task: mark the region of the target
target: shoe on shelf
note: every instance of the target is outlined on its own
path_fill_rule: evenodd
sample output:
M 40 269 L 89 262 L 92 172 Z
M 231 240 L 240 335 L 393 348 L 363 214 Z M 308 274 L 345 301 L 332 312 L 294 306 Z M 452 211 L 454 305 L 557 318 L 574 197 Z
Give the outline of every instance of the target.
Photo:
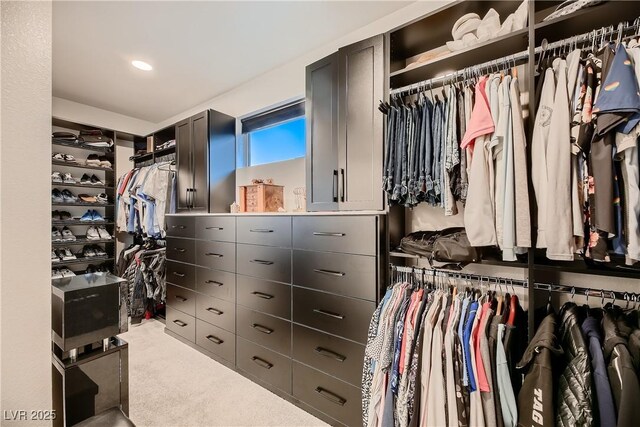
M 52 269 L 51 278 L 54 279 L 59 279 L 64 277 L 60 270 L 56 268 L 57 269 Z
M 57 183 L 63 183 L 63 178 L 61 173 L 59 172 L 54 172 L 51 174 L 51 178 L 52 182 Z
M 87 240 L 100 240 L 101 236 L 99 232 L 99 229 L 93 226 L 89 226 L 86 232 L 86 236 Z
M 93 174 L 90 179 L 90 183 L 93 185 L 104 185 L 102 181 L 94 174 Z
M 55 161 L 63 162 L 65 161 L 65 157 L 64 154 L 60 153 L 55 153 L 52 155 L 52 159 Z
M 69 184 L 74 184 L 76 183 L 76 179 L 71 175 L 73 174 L 66 172 L 63 176 L 63 182 Z
M 63 194 L 59 189 L 55 188 L 52 191 L 51 195 L 52 199 L 52 203 L 62 203 L 64 202 L 64 198 Z
M 103 221 L 105 220 L 103 216 L 95 210 L 92 210 L 92 213 L 93 221 Z
M 57 257 L 57 259 L 52 259 L 52 261 L 58 262 L 62 260 L 63 260 L 64 255 L 64 251 L 61 249 L 57 249 L 53 251 Z
M 55 227 L 52 227 L 52 241 L 54 242 L 58 242 L 63 240 L 62 235 L 59 229 Z
M 111 162 L 109 160 L 106 156 L 99 156 L 100 166 L 104 168 L 111 168 L 112 166 Z
M 107 204 L 109 202 L 108 195 L 105 193 L 99 193 L 99 194 L 95 196 L 96 201 L 99 203 Z
M 92 245 L 85 245 L 83 248 L 82 252 L 82 256 L 86 258 L 93 257 L 97 256 L 96 255 L 96 253 Z
M 56 261 L 56 262 L 60 260 L 58 256 L 55 251 L 52 250 L 51 253 L 51 261 Z
M 64 261 L 77 259 L 76 255 L 73 254 L 69 248 L 66 247 L 59 250 L 62 254 L 62 258 L 60 258 Z
M 73 233 L 69 228 L 65 226 L 62 230 L 61 232 L 62 238 L 64 241 L 68 241 L 68 242 L 72 241 L 76 241 L 76 237 Z
M 85 272 L 87 274 L 92 274 L 98 272 L 98 268 L 94 265 L 93 264 L 89 264 L 86 269 Z
M 62 189 L 61 193 L 65 203 L 76 203 L 78 200 L 76 196 L 70 191 L 67 189 L 63 190 Z
M 80 221 L 93 221 L 93 210 L 88 210 L 88 211 L 84 213 L 80 219 Z
M 95 203 L 97 202 L 97 198 L 94 196 L 87 194 L 79 194 L 78 196 L 82 202 L 91 203 Z
M 109 262 L 107 261 L 104 262 L 98 266 L 98 271 L 108 273 L 110 273 L 112 268 Z
M 92 245 L 92 248 L 96 256 L 102 257 L 107 256 L 107 252 L 101 247 L 98 245 Z
M 99 167 L 100 165 L 100 160 L 98 155 L 96 154 L 89 154 L 85 162 L 86 165 L 91 166 L 95 166 Z
M 67 211 L 60 211 L 59 213 L 60 219 L 64 221 L 65 220 L 70 220 L 71 218 L 71 214 Z
M 99 238 L 105 240 L 113 238 L 107 230 L 105 226 L 100 226 L 98 227 L 97 228 L 97 233 L 99 234 Z
M 77 275 L 74 272 L 68 268 L 64 267 L 66 268 L 62 268 L 59 270 L 61 275 L 65 278 L 68 277 L 72 277 Z
M 52 211 L 52 220 L 57 221 L 61 220 L 61 218 L 60 211 L 56 210 Z
M 64 154 L 64 161 L 67 163 L 77 163 L 77 162 L 74 156 L 70 154 Z
M 80 180 L 80 183 L 83 185 L 87 185 L 91 184 L 91 177 L 87 174 L 83 174 Z

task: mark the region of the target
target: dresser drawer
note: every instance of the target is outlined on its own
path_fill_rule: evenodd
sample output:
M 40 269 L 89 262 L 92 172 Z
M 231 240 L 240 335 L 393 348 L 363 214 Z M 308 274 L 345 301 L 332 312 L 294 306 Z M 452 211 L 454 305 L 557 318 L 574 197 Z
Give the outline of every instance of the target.
M 194 317 L 167 306 L 166 309 L 166 328 L 191 342 L 195 342 L 195 334 L 196 326 Z
M 196 310 L 195 314 L 198 319 L 202 320 L 231 332 L 235 332 L 235 304 L 230 302 L 215 298 L 200 294 L 198 294 L 196 301 Z
M 236 235 L 236 231 L 235 227 L 236 223 L 235 217 L 227 216 L 199 216 L 195 218 L 195 238 L 202 240 L 222 241 L 229 242 L 235 242 Z
M 293 358 L 308 365 L 359 387 L 361 383 L 364 353 L 365 346 L 353 342 L 317 331 L 298 325 L 293 325 Z
M 166 255 L 167 259 L 191 264 L 195 264 L 195 241 L 190 239 L 167 237 Z
M 358 254 L 375 256 L 377 252 L 378 229 L 376 216 L 342 216 L 327 216 L 293 217 L 293 248 L 323 251 Z
M 201 293 L 228 301 L 235 302 L 236 288 L 235 284 L 236 280 L 236 275 L 233 273 L 226 272 L 219 270 L 213 270 L 201 267 L 196 267 L 196 291 Z
M 166 216 L 167 236 L 191 238 L 195 238 L 195 217 L 191 216 Z
M 247 217 L 239 216 L 237 219 L 237 242 L 242 243 L 271 246 L 284 247 L 291 248 L 291 217 L 259 216 L 251 216 Z
M 362 411 L 361 390 L 358 388 L 294 361 L 293 366 L 293 396 L 320 411 L 348 426 L 358 426 L 362 424 Z
M 201 241 L 197 240 L 195 245 L 196 257 L 196 264 L 200 266 L 231 272 L 235 272 L 236 256 L 234 243 L 224 242 L 215 242 Z
M 366 343 L 368 328 L 376 303 L 367 301 L 345 297 L 294 287 L 293 292 L 293 321 L 297 323 L 318 329 L 362 343 Z
M 235 363 L 235 335 L 218 327 L 196 318 L 196 344 L 214 354 L 228 361 Z
M 375 301 L 376 297 L 377 280 L 376 275 L 377 270 L 376 257 L 311 251 L 294 250 L 293 257 L 293 284 L 300 286 L 322 290 L 333 293 Z
M 237 309 L 237 335 L 285 355 L 290 356 L 291 352 L 291 323 L 287 321 L 238 306 Z
M 237 337 L 237 350 L 236 364 L 238 368 L 284 391 L 291 395 L 291 359 L 274 352 L 258 345 Z
M 291 316 L 291 286 L 289 285 L 260 279 L 246 276 L 237 275 L 237 302 L 241 305 L 262 312 L 290 320 Z
M 237 244 L 237 269 L 238 273 L 259 278 L 287 283 L 291 281 L 291 249 L 267 247 L 243 244 Z
M 194 290 L 195 290 L 195 284 L 196 280 L 195 273 L 195 266 L 169 261 L 166 262 L 166 280 L 171 283 Z
M 196 297 L 196 293 L 190 290 L 176 286 L 171 284 L 167 284 L 166 301 L 167 306 L 174 308 L 192 316 L 195 316 Z

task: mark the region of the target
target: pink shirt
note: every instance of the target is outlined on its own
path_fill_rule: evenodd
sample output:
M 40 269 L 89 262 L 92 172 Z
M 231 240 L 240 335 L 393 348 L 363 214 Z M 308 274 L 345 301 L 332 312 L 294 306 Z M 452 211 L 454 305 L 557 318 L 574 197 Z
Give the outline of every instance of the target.
M 491 305 L 491 302 L 487 302 L 482 305 L 482 316 L 479 321 L 477 329 L 474 331 L 476 340 L 475 341 L 475 348 L 474 348 L 477 367 L 477 379 L 478 387 L 481 392 L 487 392 L 491 391 L 481 353 L 480 346 L 480 339 L 479 334 L 485 334 L 487 318 L 486 314 Z
M 463 150 L 474 143 L 476 138 L 484 135 L 493 133 L 495 128 L 488 100 L 486 96 L 485 88 L 488 77 L 483 75 L 476 85 L 475 92 L 475 104 L 464 135 L 460 145 Z

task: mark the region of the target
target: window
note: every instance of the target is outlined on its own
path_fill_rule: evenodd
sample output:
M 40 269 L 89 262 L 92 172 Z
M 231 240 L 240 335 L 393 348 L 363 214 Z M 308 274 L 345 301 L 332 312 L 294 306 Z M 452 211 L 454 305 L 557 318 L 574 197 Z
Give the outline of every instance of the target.
M 304 157 L 306 153 L 305 130 L 304 101 L 300 101 L 242 119 L 242 139 L 239 145 L 238 162 L 238 167 L 252 166 Z

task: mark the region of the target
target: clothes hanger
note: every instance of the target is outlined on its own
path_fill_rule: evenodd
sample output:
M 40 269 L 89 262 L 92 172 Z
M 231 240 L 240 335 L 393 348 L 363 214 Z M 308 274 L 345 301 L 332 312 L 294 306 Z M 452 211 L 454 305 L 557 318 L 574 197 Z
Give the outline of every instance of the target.
M 548 299 L 546 308 L 547 314 L 551 314 L 555 311 L 553 311 L 552 303 L 551 298 L 552 300 L 552 293 L 551 295 L 552 286 L 550 283 L 548 286 Z

